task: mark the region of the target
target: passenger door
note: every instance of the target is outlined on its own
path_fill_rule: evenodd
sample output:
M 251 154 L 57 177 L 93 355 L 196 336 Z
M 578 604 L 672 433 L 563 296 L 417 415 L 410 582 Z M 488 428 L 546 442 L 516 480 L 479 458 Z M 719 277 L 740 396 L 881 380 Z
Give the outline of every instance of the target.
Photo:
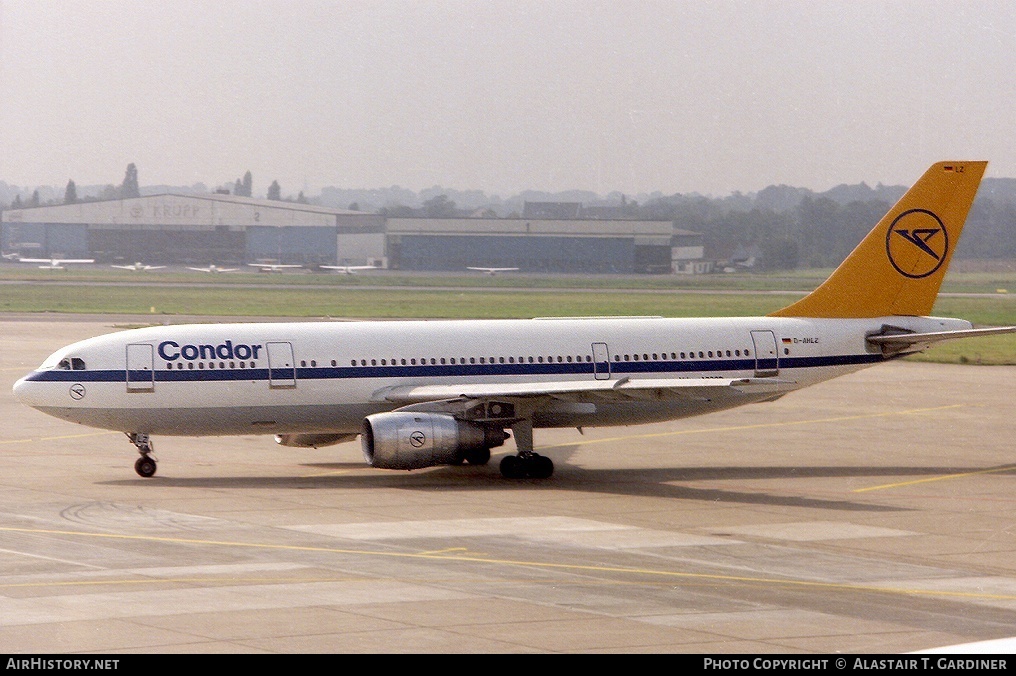
M 291 342 L 267 342 L 267 348 L 269 367 L 269 384 L 271 388 L 296 388 L 296 375 L 294 355 Z
M 126 349 L 126 387 L 128 393 L 154 392 L 154 347 L 150 344 L 127 344 Z
M 609 349 L 606 343 L 592 343 L 594 378 L 600 380 L 610 379 L 610 360 Z
M 779 369 L 779 361 L 778 350 L 774 333 L 768 330 L 751 331 L 751 336 L 755 351 L 755 377 L 769 377 L 778 375 Z

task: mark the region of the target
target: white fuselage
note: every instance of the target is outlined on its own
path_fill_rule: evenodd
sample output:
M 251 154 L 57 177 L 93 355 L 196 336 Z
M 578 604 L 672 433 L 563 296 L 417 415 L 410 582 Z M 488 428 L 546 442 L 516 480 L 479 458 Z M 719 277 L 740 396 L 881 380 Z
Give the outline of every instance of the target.
M 215 435 L 331 432 L 358 434 L 365 416 L 398 407 L 378 394 L 387 388 L 403 386 L 636 380 L 686 378 L 777 378 L 797 389 L 885 361 L 885 357 L 864 338 L 889 326 L 916 332 L 969 329 L 967 321 L 924 317 L 887 317 L 868 319 L 745 318 L 714 319 L 602 318 L 587 319 L 250 323 L 162 326 L 118 332 L 85 340 L 61 349 L 15 385 L 15 395 L 23 403 L 63 419 L 104 429 L 166 435 Z M 627 402 L 548 402 L 533 414 L 534 427 L 628 425 L 697 415 L 751 401 L 689 397 L 656 401 L 649 398 Z

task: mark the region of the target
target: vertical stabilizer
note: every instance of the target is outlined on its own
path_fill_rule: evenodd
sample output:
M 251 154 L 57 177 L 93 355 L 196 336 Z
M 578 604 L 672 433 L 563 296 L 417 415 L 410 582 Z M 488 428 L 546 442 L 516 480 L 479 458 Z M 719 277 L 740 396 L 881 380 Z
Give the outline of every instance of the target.
M 934 164 L 882 219 L 823 284 L 801 300 L 770 315 L 786 317 L 861 318 L 897 315 L 925 316 L 931 313 L 941 284 L 987 164 L 982 161 L 944 162 Z

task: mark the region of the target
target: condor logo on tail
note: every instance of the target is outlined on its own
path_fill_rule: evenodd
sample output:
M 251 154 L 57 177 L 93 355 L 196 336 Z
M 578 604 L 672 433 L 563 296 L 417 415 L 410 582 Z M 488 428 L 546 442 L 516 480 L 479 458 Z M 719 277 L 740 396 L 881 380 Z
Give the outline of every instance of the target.
M 938 270 L 945 260 L 949 245 L 947 231 L 939 217 L 932 212 L 924 209 L 913 209 L 903 213 L 895 219 L 886 236 L 886 249 L 890 262 L 899 273 L 909 278 L 917 279 L 929 276 Z

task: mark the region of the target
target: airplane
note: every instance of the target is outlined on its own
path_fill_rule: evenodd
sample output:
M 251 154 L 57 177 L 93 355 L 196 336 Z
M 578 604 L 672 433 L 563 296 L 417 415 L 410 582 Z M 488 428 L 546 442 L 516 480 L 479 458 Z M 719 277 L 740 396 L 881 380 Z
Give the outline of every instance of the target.
M 356 266 L 342 266 L 320 265 L 320 269 L 333 270 L 343 274 L 354 274 L 358 271 L 365 270 L 372 270 L 381 269 L 377 266 L 372 265 Z
M 40 269 L 47 269 L 60 270 L 65 269 L 65 265 L 70 264 L 82 264 L 95 263 L 94 259 L 72 259 L 50 258 L 18 258 L 19 262 L 28 263 L 38 263 Z
M 203 268 L 199 267 L 188 267 L 187 269 L 201 272 L 212 273 L 221 273 L 230 272 L 238 270 L 238 268 L 221 268 L 213 264 Z
M 963 319 L 932 317 L 930 313 L 987 163 L 970 161 L 935 163 L 878 223 L 822 285 L 797 301 L 766 316 L 722 318 L 615 317 L 484 320 L 239 323 L 145 327 L 94 337 L 61 348 L 14 385 L 14 396 L 22 403 L 63 420 L 125 433 L 140 455 L 134 469 L 143 478 L 156 474 L 152 436 L 273 434 L 281 446 L 317 448 L 359 439 L 365 463 L 374 468 L 410 470 L 440 465 L 488 464 L 492 451 L 513 437 L 516 454 L 505 455 L 498 466 L 505 479 L 548 479 L 555 469 L 551 459 L 534 452 L 534 429 L 632 425 L 672 420 L 773 400 L 809 386 L 921 351 L 942 340 L 1016 332 L 1016 326 L 977 328 Z
M 167 266 L 158 266 L 146 265 L 140 262 L 128 265 L 111 265 L 111 267 L 116 268 L 134 271 L 148 271 L 165 268 Z
M 7 260 L 20 261 L 20 254 L 15 252 L 11 252 L 13 253 L 8 253 L 2 254 L 2 257 Z
M 468 267 L 466 269 L 483 272 L 491 276 L 495 276 L 498 272 L 516 271 L 520 269 L 516 267 Z
M 248 265 L 258 268 L 261 272 L 281 272 L 285 269 L 290 269 L 301 268 L 304 266 L 297 264 L 282 264 L 260 263 L 248 263 Z

